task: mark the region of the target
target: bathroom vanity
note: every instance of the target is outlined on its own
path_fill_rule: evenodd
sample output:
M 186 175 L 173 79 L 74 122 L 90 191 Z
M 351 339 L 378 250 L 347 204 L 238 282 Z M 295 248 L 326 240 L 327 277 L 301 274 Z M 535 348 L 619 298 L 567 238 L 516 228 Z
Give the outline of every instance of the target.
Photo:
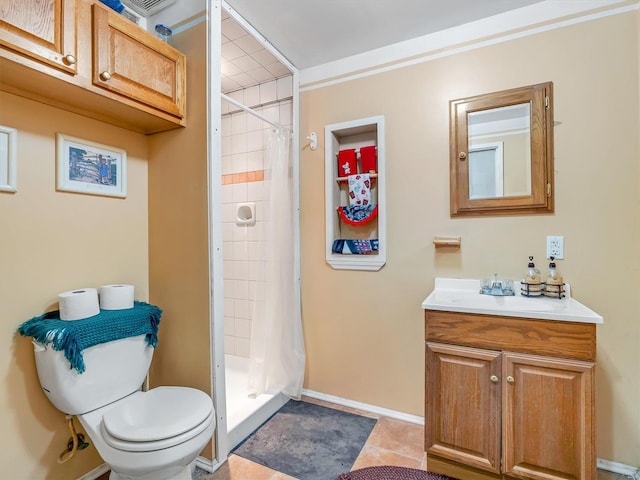
M 565 479 L 595 480 L 596 476 L 594 394 L 594 381 L 596 350 L 596 325 L 603 322 L 603 318 L 571 297 L 568 285 L 566 298 L 497 297 L 479 294 L 480 281 L 437 278 L 434 291 L 422 303 L 425 314 L 426 367 L 425 390 L 425 446 L 428 470 L 462 479 L 502 479 L 521 478 L 546 480 Z

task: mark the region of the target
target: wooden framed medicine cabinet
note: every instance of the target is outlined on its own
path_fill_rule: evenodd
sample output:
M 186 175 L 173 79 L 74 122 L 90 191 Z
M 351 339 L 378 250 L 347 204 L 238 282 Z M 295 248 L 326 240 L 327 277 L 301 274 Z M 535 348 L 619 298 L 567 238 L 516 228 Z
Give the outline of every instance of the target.
M 539 84 L 450 101 L 450 217 L 466 216 L 530 214 L 550 213 L 554 212 L 553 179 L 553 95 L 552 81 Z

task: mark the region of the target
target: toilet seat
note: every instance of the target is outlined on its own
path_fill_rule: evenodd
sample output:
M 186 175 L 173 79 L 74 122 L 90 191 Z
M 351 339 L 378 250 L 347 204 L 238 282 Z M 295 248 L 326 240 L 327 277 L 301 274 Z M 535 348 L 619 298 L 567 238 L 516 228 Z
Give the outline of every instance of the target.
M 195 437 L 208 428 L 211 424 L 215 424 L 214 414 L 212 413 L 196 428 L 176 436 L 160 440 L 148 442 L 135 442 L 125 441 L 114 437 L 109 434 L 104 427 L 104 424 L 101 424 L 101 435 L 106 444 L 116 449 L 128 452 L 148 452 L 166 449 L 182 444 Z
M 136 392 L 119 402 L 117 406 L 109 410 L 102 416 L 101 429 L 105 442 L 117 449 L 128 451 L 148 451 L 164 449 L 186 441 L 195 436 L 207 428 L 214 419 L 212 399 L 202 391 L 186 387 L 158 387 L 146 392 Z

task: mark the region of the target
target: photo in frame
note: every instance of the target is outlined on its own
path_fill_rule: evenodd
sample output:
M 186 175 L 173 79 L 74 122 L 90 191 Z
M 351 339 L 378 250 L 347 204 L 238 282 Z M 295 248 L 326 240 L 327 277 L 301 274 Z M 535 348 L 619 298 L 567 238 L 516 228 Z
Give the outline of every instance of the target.
M 57 190 L 79 193 L 126 198 L 126 151 L 121 149 L 58 133 L 56 138 L 57 156 Z
M 17 189 L 16 183 L 17 175 L 16 169 L 17 163 L 17 130 L 13 128 L 0 125 L 0 192 L 16 193 Z

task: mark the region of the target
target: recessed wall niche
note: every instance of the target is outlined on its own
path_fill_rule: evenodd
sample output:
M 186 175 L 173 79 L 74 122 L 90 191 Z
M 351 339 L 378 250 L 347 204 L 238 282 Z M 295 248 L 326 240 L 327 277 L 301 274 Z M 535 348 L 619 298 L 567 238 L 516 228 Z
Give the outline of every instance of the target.
M 386 262 L 386 217 L 384 116 L 377 116 L 325 126 L 325 168 L 326 260 L 334 269 L 365 270 L 375 271 L 381 269 Z

